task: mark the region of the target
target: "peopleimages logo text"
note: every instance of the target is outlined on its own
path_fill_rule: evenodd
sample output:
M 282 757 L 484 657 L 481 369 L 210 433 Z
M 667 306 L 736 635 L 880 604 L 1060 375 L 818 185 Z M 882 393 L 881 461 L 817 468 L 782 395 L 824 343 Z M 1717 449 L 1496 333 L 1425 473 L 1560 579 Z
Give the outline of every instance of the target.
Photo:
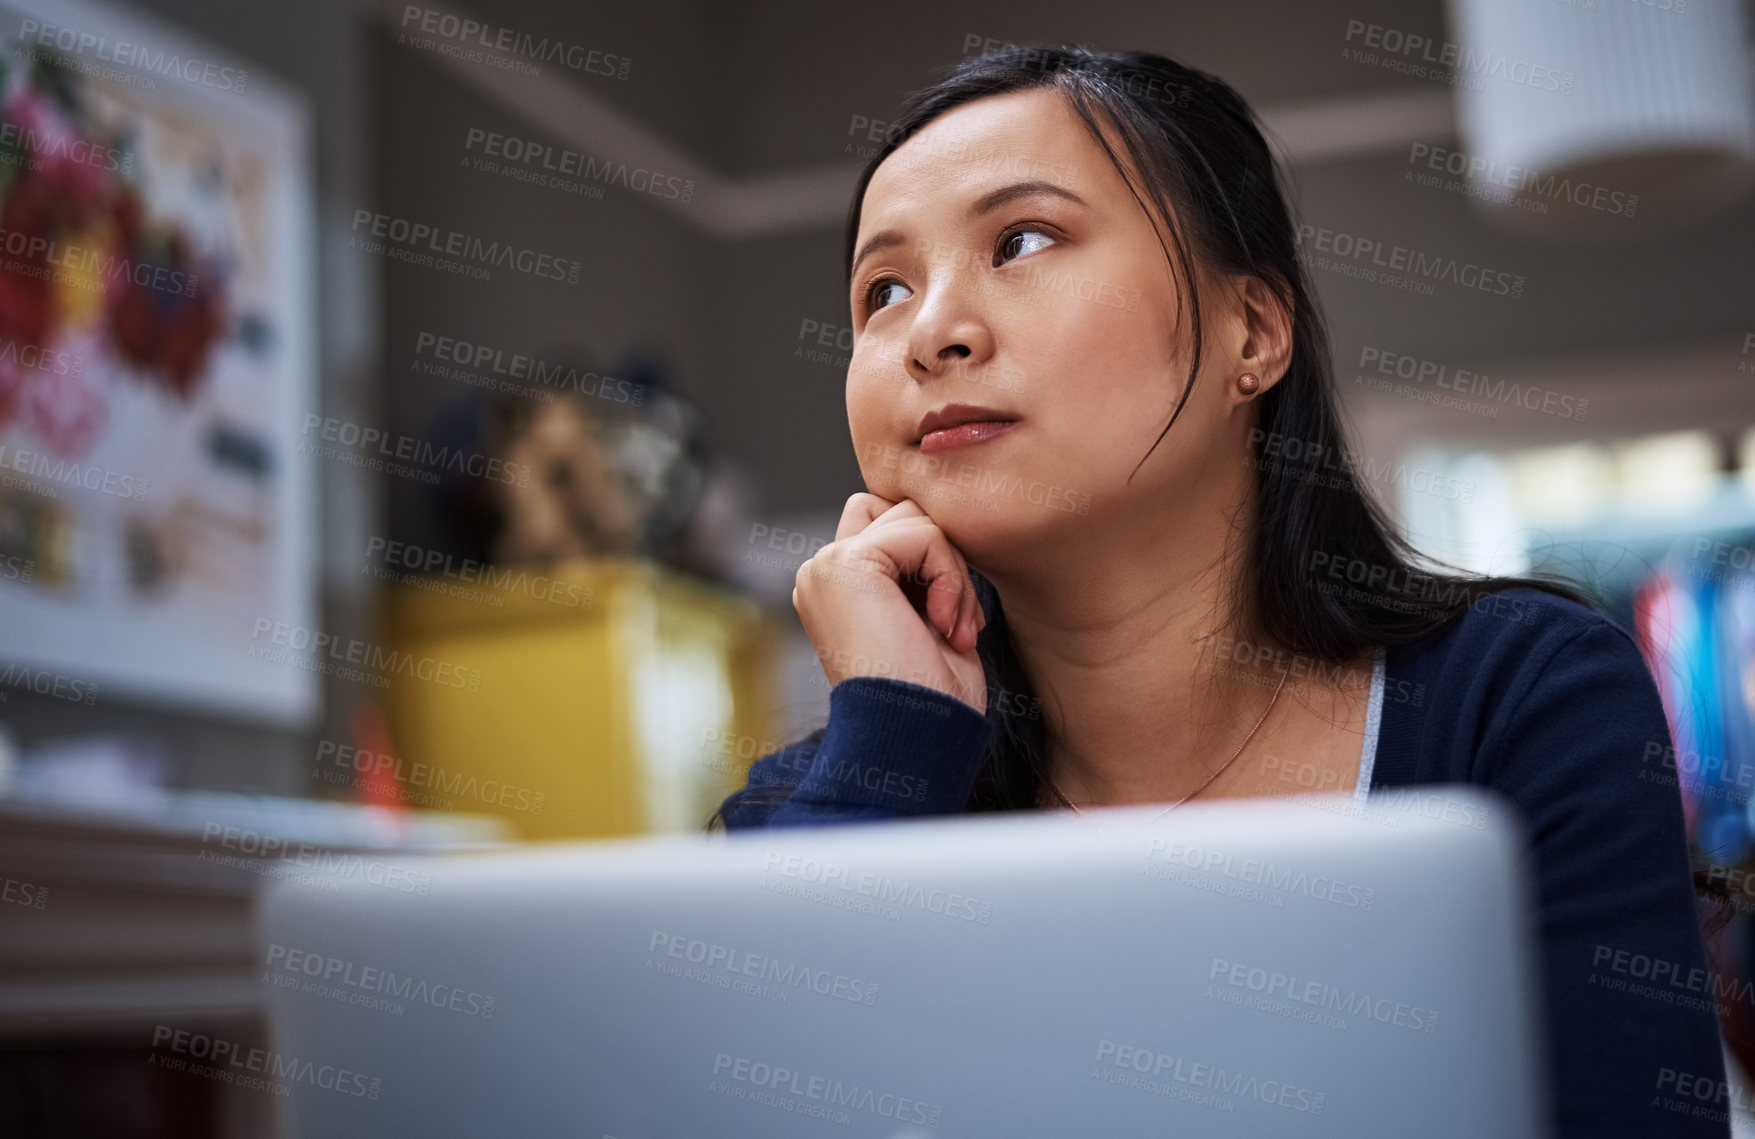
M 578 284 L 583 267 L 582 262 L 482 238 L 408 219 L 356 208 L 352 225 L 356 244 L 365 226 L 365 237 L 380 239 L 415 253 L 417 259 L 429 254 L 444 258 L 455 258 L 478 267 L 502 267 L 542 279 L 556 280 L 571 285 Z M 367 245 L 368 252 L 384 251 Z
M 602 184 L 616 183 L 627 189 L 685 203 L 692 201 L 696 182 L 678 176 L 659 173 L 643 167 L 630 168 L 626 162 L 598 158 L 579 152 L 473 127 L 466 131 L 465 152 L 472 152 L 479 146 L 484 155 L 507 162 L 532 167 L 551 174 L 583 178 Z
M 1498 405 L 1513 403 L 1526 409 L 1565 418 L 1584 419 L 1588 408 L 1588 399 L 1565 395 L 1551 389 L 1504 380 L 1493 381 L 1484 373 L 1366 345 L 1361 351 L 1358 368 L 1424 385 L 1429 384 L 1477 397 Z
M 1349 18 L 1344 39 L 1351 45 L 1356 43 L 1408 63 L 1414 62 L 1434 68 L 1454 71 L 1459 76 L 1494 79 L 1568 96 L 1574 92 L 1576 74 L 1520 58 L 1509 57 L 1499 52 L 1482 50 L 1449 41 L 1437 40 L 1430 36 Z M 1416 75 L 1427 77 L 1422 70 L 1415 70 Z
M 48 456 L 42 452 L 12 448 L 0 443 L 0 470 L 16 471 L 44 481 L 67 486 L 77 486 L 122 498 L 145 499 L 148 485 L 146 481 L 94 466 L 82 466 L 76 462 Z
M 480 689 L 481 671 L 428 656 L 417 657 L 411 653 L 299 625 L 256 618 L 252 632 L 252 642 L 259 642 L 265 635 L 271 645 L 290 649 L 296 653 L 311 652 L 315 663 L 326 666 L 331 660 L 362 666 L 381 677 L 387 674 L 401 675 L 473 692 Z M 258 644 L 252 644 L 251 657 L 277 663 L 302 663 L 289 655 L 265 650 Z M 344 679 L 359 679 L 352 669 L 340 673 Z
M 1435 282 L 1449 282 L 1466 288 L 1516 299 L 1524 294 L 1525 276 L 1438 254 L 1429 255 L 1423 251 L 1307 224 L 1297 226 L 1295 241 L 1304 257 L 1327 254 L 1347 261 L 1407 274 L 1413 278 Z
M 162 49 L 153 50 L 143 45 L 28 18 L 21 21 L 16 38 L 21 45 L 57 51 L 72 56 L 91 56 L 99 61 L 162 77 L 171 77 L 220 90 L 244 90 L 249 72 Z
M 1214 956 L 1207 979 L 1230 987 L 1359 1017 L 1368 1017 L 1375 1021 L 1429 1034 L 1436 1031 L 1439 1015 L 1436 1010 L 1277 971 Z
M 714 1085 L 726 1079 L 823 1103 L 831 1107 L 871 1113 L 884 1118 L 936 1128 L 942 1120 L 943 1106 L 856 1084 L 846 1084 L 836 1078 L 794 1070 L 780 1064 L 717 1052 L 712 1068 L 715 1079 L 708 1090 L 718 1090 Z
M 22 259 L 5 266 L 10 274 L 45 280 L 89 292 L 100 292 L 111 283 L 127 281 L 141 287 L 188 297 L 196 297 L 199 275 L 171 269 L 146 261 L 120 257 L 101 247 L 66 243 L 27 231 L 0 229 L 0 250 L 9 257 Z M 97 277 L 107 284 L 98 284 Z
M 37 164 L 50 159 L 64 160 L 110 172 L 133 173 L 133 154 L 114 147 L 99 145 L 79 137 L 34 129 L 29 126 L 9 122 L 0 124 L 0 146 L 13 152 L 0 157 L 0 161 L 10 164 L 21 164 L 33 169 L 42 168 Z
M 416 336 L 415 354 L 486 374 L 530 382 L 545 387 L 637 406 L 641 405 L 647 390 L 644 383 L 609 376 L 572 364 L 549 360 L 481 343 L 449 337 L 422 330 Z
M 379 778 L 391 780 L 395 785 L 425 789 L 540 815 L 544 810 L 546 793 L 512 785 L 497 779 L 480 780 L 477 775 L 445 769 L 424 763 L 407 761 L 391 753 L 378 753 L 323 739 L 317 748 L 316 763 L 320 768 L 326 764 L 336 770 L 360 776 L 369 781 Z
M 1408 165 L 1422 164 L 1429 169 L 1467 178 L 1470 182 L 1517 192 L 1533 198 L 1567 201 L 1575 205 L 1632 218 L 1636 213 L 1640 197 L 1585 181 L 1575 181 L 1563 175 L 1545 174 L 1534 168 L 1522 167 L 1422 142 L 1411 144 Z M 1409 171 L 1403 178 L 1408 179 L 1415 172 Z
M 322 440 L 365 451 L 375 448 L 383 457 L 412 462 L 434 471 L 450 471 L 490 481 L 523 486 L 531 486 L 531 470 L 527 465 L 432 443 L 406 435 L 395 434 L 373 427 L 307 412 L 302 433 L 308 436 L 315 430 Z
M 494 996 L 442 983 L 429 983 L 426 979 L 409 974 L 399 974 L 392 969 L 355 963 L 306 949 L 273 943 L 269 947 L 265 962 L 265 968 L 317 979 L 329 985 L 345 986 L 415 1004 L 424 1004 L 486 1020 L 492 1019 L 496 1004 Z
M 271 1081 L 284 1081 L 290 1085 L 300 1084 L 376 1101 L 382 1089 L 382 1078 L 326 1063 L 318 1064 L 310 1060 L 256 1047 L 246 1047 L 226 1039 L 160 1024 L 155 1026 L 152 1044 L 154 1062 L 162 1062 L 161 1056 L 168 1051 L 175 1059 L 205 1061 L 208 1073 L 236 1083 L 239 1072 L 257 1074 Z
M 62 376 L 66 375 L 83 376 L 85 362 L 83 357 L 63 350 L 51 349 L 9 338 L 0 338 L 0 365 L 8 365 L 45 374 Z
M 460 45 L 472 45 L 528 60 L 559 64 L 575 71 L 626 80 L 631 66 L 630 58 L 534 35 L 504 26 L 496 26 L 436 9 L 409 4 L 404 6 L 400 26 L 405 35 L 412 30 Z

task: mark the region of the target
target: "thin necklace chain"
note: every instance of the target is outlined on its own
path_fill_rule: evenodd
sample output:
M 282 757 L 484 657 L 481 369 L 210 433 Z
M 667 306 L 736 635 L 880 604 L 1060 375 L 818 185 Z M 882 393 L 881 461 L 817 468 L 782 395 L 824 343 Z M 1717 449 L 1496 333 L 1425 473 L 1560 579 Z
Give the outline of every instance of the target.
M 1233 763 L 1242 753 L 1273 709 L 1283 689 L 1289 670 L 1283 671 L 1273 697 L 1267 707 L 1230 758 L 1192 791 L 1153 817 L 1158 818 L 1186 802 L 1200 792 Z M 1068 799 L 1045 771 L 1044 778 L 1059 800 L 1078 815 L 1086 814 Z

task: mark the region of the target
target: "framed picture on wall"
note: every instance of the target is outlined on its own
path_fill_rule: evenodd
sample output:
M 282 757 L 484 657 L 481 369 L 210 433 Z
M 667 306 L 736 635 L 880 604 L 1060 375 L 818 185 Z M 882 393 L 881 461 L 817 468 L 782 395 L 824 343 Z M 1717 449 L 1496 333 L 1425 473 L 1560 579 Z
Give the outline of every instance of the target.
M 124 7 L 73 0 L 0 0 L 0 685 L 86 703 L 109 699 L 164 704 L 290 725 L 308 722 L 319 707 L 319 676 L 264 653 L 264 629 L 311 629 L 315 622 L 314 473 L 297 455 L 302 420 L 315 403 L 311 115 L 302 97 L 249 64 Z

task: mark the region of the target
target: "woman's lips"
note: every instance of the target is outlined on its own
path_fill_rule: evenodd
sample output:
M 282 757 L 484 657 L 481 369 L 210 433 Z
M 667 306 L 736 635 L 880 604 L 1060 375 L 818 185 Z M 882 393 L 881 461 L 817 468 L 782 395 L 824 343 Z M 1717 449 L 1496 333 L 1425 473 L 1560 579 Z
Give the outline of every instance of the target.
M 1003 434 L 1018 425 L 1018 421 L 985 420 L 970 422 L 928 432 L 919 441 L 921 452 L 929 454 L 984 442 Z

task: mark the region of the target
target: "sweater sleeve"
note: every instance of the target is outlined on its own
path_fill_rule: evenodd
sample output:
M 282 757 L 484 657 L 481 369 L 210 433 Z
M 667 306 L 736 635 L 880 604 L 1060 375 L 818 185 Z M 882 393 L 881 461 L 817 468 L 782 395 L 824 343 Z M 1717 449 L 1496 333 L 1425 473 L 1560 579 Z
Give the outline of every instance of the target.
M 728 829 L 831 824 L 961 812 L 967 801 L 993 730 L 986 717 L 959 699 L 925 686 L 889 678 L 853 677 L 831 689 L 829 722 L 818 744 L 795 745 L 755 761 L 744 789 L 725 800 L 720 812 Z M 780 788 L 796 783 L 784 801 L 751 792 L 763 787 Z
M 1537 978 L 1547 1011 L 1549 1088 L 1561 1136 L 1729 1136 L 1723 1057 L 1712 983 L 1695 903 L 1681 802 L 1675 783 L 1653 778 L 1663 770 L 1651 759 L 1671 743 L 1664 709 L 1643 659 L 1624 631 L 1602 621 L 1565 635 L 1542 662 L 1531 659 L 1535 679 L 1505 715 L 1494 716 L 1479 747 L 1490 760 L 1489 782 L 1512 798 L 1522 815 L 1532 849 L 1541 951 Z

